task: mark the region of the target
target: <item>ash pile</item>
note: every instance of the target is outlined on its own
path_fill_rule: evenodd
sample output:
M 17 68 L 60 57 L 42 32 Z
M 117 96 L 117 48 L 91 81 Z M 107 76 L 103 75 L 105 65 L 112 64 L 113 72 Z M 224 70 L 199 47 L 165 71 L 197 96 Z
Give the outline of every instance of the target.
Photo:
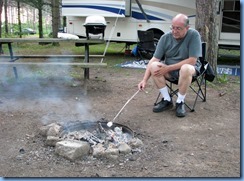
M 106 121 L 88 122 L 90 121 L 74 121 L 76 122 L 64 123 L 53 123 L 45 125 L 40 128 L 40 134 L 45 137 L 45 145 L 55 147 L 55 153 L 60 156 L 72 161 L 83 158 L 89 156 L 96 158 L 116 159 L 122 154 L 132 154 L 140 152 L 143 145 L 143 142 L 139 139 L 134 137 L 133 131 L 129 128 L 125 126 L 120 124 L 114 123 L 112 127 L 108 127 Z

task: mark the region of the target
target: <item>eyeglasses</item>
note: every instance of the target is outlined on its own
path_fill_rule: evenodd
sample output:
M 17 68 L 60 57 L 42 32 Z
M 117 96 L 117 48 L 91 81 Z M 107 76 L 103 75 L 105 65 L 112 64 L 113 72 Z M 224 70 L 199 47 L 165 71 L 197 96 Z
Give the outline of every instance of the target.
M 182 27 L 178 27 L 170 26 L 170 30 L 182 31 L 184 29 Z

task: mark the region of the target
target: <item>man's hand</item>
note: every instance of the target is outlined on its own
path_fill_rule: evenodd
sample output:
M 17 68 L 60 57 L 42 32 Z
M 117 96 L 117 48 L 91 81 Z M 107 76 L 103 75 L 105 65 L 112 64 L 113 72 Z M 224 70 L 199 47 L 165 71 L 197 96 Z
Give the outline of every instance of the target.
M 146 81 L 142 80 L 138 85 L 138 89 L 141 90 L 143 90 L 143 92 L 146 86 Z
M 161 64 L 160 65 L 156 65 L 158 66 L 158 70 L 156 70 L 153 74 L 153 76 L 158 77 L 160 77 L 168 73 L 169 71 L 169 69 L 167 65 Z

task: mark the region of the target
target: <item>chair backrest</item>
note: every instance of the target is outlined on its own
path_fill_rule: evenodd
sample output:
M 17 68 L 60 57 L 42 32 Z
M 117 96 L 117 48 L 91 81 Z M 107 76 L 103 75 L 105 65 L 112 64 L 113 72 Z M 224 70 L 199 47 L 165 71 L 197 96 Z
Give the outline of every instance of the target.
M 202 55 L 203 56 L 199 57 L 199 59 L 202 65 L 201 70 L 201 72 L 204 71 L 205 67 L 204 69 L 204 66 L 207 62 L 206 59 L 206 54 L 207 46 L 206 48 L 207 44 L 206 42 L 202 42 Z
M 137 31 L 138 35 L 138 39 L 139 39 L 138 43 L 138 47 L 139 49 L 147 51 L 147 50 L 150 51 L 155 51 L 156 48 L 154 40 L 154 32 L 152 31 L 147 31 L 139 30 Z
M 151 30 L 147 31 L 139 30 L 137 31 L 138 33 L 138 37 L 140 42 L 150 42 L 154 41 L 154 32 Z
M 203 62 L 204 64 L 206 53 L 206 46 L 207 46 L 206 42 L 202 42 L 202 56 L 200 57 L 199 58 L 202 64 Z

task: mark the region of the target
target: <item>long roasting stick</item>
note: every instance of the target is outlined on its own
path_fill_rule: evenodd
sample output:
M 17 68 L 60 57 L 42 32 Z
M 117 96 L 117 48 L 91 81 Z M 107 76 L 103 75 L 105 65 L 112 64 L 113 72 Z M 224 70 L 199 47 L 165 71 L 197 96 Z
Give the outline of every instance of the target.
M 128 100 L 117 114 L 113 119 L 113 120 L 107 123 L 107 126 L 110 127 L 112 126 L 114 121 L 119 115 L 128 103 L 138 94 L 140 90 L 139 90 L 135 93 L 134 94 L 129 100 Z

